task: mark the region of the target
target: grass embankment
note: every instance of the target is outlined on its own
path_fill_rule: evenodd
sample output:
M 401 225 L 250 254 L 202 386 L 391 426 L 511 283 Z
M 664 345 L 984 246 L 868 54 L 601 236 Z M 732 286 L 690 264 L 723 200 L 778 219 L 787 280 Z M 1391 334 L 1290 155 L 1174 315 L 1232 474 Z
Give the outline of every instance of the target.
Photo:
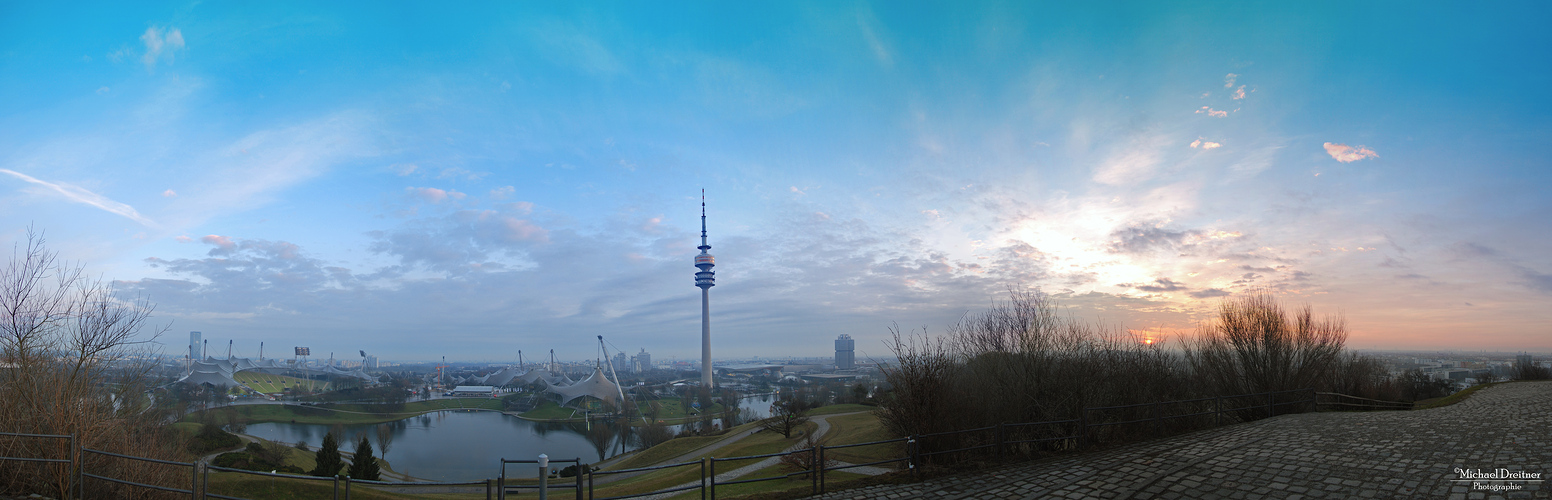
M 872 412 L 878 407 L 859 404 L 835 404 L 812 409 L 805 414 L 811 416 L 830 415 L 835 414 L 861 412 Z
M 722 404 L 714 404 L 710 409 L 689 415 L 678 399 L 659 399 L 640 402 L 645 412 L 647 404 L 656 407 L 658 412 L 657 418 L 658 422 L 672 425 L 702 419 L 708 414 L 716 418 L 723 410 Z M 563 407 L 551 401 L 544 401 L 533 409 L 519 415 L 520 418 L 536 421 L 557 422 L 583 422 L 585 417 L 583 411 L 567 407 Z M 641 418 L 632 418 L 633 426 L 643 426 Z
M 821 445 L 836 446 L 894 439 L 875 414 L 869 413 L 861 413 L 827 418 L 832 430 L 823 437 Z M 905 442 L 890 443 L 830 450 L 826 450 L 825 459 L 836 460 L 855 464 L 868 463 L 899 458 L 906 456 Z M 879 466 L 889 468 L 890 463 Z
M 334 481 L 326 479 L 282 478 L 225 472 L 210 472 L 207 491 L 213 493 L 259 500 L 311 499 L 330 500 L 336 498 L 334 491 Z M 351 498 L 369 500 L 432 499 L 484 499 L 485 495 L 483 489 L 477 493 L 459 494 L 403 494 L 380 491 L 366 485 L 354 484 L 351 488 Z M 343 482 L 340 486 L 342 498 L 344 486 Z
M 1519 381 L 1506 381 L 1493 383 L 1476 385 L 1442 398 L 1436 398 L 1418 401 L 1414 405 L 1413 410 L 1422 410 L 1448 406 L 1464 400 L 1477 391 L 1487 387 L 1495 386 L 1503 384 L 1514 383 Z
M 454 398 L 412 402 L 401 405 L 375 404 L 321 404 L 317 405 L 269 404 L 239 405 L 223 407 L 211 410 L 225 418 L 244 423 L 271 422 L 285 422 L 332 425 L 370 424 L 394 421 L 432 411 L 470 409 L 501 410 L 501 401 L 487 398 Z M 182 422 L 197 421 L 198 412 L 184 416 Z

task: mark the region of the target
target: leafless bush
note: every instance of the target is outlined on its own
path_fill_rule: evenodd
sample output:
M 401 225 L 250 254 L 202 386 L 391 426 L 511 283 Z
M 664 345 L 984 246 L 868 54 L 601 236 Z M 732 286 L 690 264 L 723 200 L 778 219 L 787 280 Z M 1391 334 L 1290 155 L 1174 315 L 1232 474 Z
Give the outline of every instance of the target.
M 810 471 L 814 470 L 816 460 L 815 451 L 817 444 L 812 433 L 805 437 L 804 449 L 781 455 L 778 459 L 779 463 L 783 464 L 796 471 Z M 822 466 L 827 469 L 839 466 L 840 462 L 826 458 Z
M 942 337 L 916 336 L 905 338 L 895 329 L 892 347 L 900 362 L 886 371 L 886 380 L 893 390 L 880 405 L 879 415 L 889 429 L 900 435 L 918 435 L 1014 423 L 1076 419 L 1081 408 L 1165 400 L 1190 395 L 1179 358 L 1158 344 L 1144 344 L 1125 332 L 1093 326 L 1058 314 L 1046 296 L 1035 292 L 1011 291 L 1007 301 L 996 303 L 980 314 L 966 316 Z M 933 437 L 918 442 L 925 449 L 949 449 L 986 444 L 996 436 L 987 432 Z M 1071 435 L 1071 427 L 1052 426 L 1047 428 L 1021 427 L 1017 431 L 1021 440 Z M 1120 412 L 1098 416 L 1120 420 L 1128 416 Z M 1056 442 L 1046 448 L 1067 446 Z M 1111 434 L 1127 430 L 1109 428 Z
M 923 452 L 993 444 L 1001 431 L 1003 441 L 1053 439 L 1046 443 L 1012 448 L 1026 454 L 1070 448 L 1075 442 L 1056 438 L 1076 435 L 1078 424 L 997 427 L 1001 424 L 1084 419 L 1090 438 L 1104 441 L 1138 439 L 1203 427 L 1220 422 L 1212 412 L 1219 408 L 1259 405 L 1260 413 L 1248 412 L 1237 419 L 1264 418 L 1267 399 L 1218 401 L 1210 398 L 1268 391 L 1313 388 L 1354 391 L 1381 399 L 1398 389 L 1376 360 L 1359 356 L 1340 357 L 1347 332 L 1341 318 L 1314 320 L 1308 306 L 1290 318 L 1269 295 L 1257 295 L 1225 301 L 1216 320 L 1203 325 L 1196 338 L 1179 347 L 1167 341 L 1144 342 L 1122 329 L 1090 324 L 1060 315 L 1046 295 L 1012 289 L 1006 301 L 995 303 L 981 313 L 968 315 L 941 336 L 901 333 L 898 327 L 890 328 L 898 364 L 884 369 L 889 392 L 881 398 L 878 413 L 885 426 L 898 436 L 917 435 L 985 428 L 989 430 L 920 438 L 917 444 Z M 1308 396 L 1291 394 L 1275 400 L 1280 403 Z M 1115 422 L 1148 421 L 1141 425 L 1107 425 Z M 1293 406 L 1278 404 L 1280 411 L 1293 411 Z
M 162 415 L 155 410 L 146 392 L 149 371 L 156 365 L 146 348 L 160 331 L 141 336 L 153 308 L 143 297 L 126 301 L 116 296 L 111 284 L 85 277 L 80 266 L 59 262 L 55 253 L 45 250 L 43 237 L 30 231 L 24 248 L 18 248 L 0 274 L 0 366 L 0 428 L 3 432 L 75 435 L 82 447 L 161 458 L 180 458 L 174 438 L 159 431 Z M 17 462 L 0 462 L 0 489 L 16 492 L 45 492 L 64 498 L 71 476 L 64 467 L 23 467 Z M 142 483 L 169 480 L 177 471 L 135 470 L 142 465 L 104 459 L 93 472 L 110 476 L 134 472 Z M 19 456 L 62 458 L 56 443 L 21 440 L 6 452 Z
M 1270 294 L 1255 294 L 1223 301 L 1216 319 L 1201 326 L 1195 339 L 1187 344 L 1186 356 L 1197 379 L 1214 393 L 1221 395 L 1245 394 L 1329 386 L 1342 363 L 1340 357 L 1347 335 L 1345 321 L 1338 316 L 1316 320 L 1308 304 L 1290 316 Z

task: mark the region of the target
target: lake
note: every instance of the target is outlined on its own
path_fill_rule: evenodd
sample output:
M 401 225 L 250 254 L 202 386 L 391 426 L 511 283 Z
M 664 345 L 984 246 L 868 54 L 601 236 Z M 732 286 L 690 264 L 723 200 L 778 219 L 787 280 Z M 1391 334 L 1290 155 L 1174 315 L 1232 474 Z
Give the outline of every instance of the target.
M 340 426 L 342 451 L 353 452 L 361 434 L 369 437 L 377 454 L 389 461 L 395 471 L 424 479 L 440 481 L 477 481 L 498 476 L 500 458 L 534 460 L 542 452 L 553 460 L 579 458 L 590 464 L 639 448 L 632 430 L 621 431 L 620 425 L 534 422 L 491 411 L 440 411 L 387 423 L 393 436 L 386 453 L 377 447 L 376 424 Z M 320 424 L 257 423 L 247 425 L 246 434 L 291 445 L 303 440 L 314 452 L 333 426 Z M 759 417 L 769 416 L 769 399 L 751 395 L 743 400 L 741 407 L 754 409 Z M 538 469 L 533 464 L 509 465 L 508 477 L 535 477 Z

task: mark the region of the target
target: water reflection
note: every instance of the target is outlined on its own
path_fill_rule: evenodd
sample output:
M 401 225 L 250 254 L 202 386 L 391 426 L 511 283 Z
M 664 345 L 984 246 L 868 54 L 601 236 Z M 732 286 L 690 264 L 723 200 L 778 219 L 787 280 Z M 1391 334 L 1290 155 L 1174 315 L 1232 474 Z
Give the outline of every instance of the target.
M 248 424 L 246 433 L 273 441 L 292 444 L 305 441 L 309 450 L 316 451 L 324 435 L 332 430 L 340 439 L 340 449 L 352 452 L 362 435 L 371 440 L 377 452 L 391 464 L 394 471 L 425 479 L 445 481 L 476 481 L 498 476 L 499 459 L 532 459 L 543 452 L 553 459 L 579 458 L 588 463 L 595 463 L 636 449 L 641 445 L 636 430 L 622 421 L 610 422 L 602 421 L 566 423 L 528 421 L 496 412 L 482 411 L 446 411 L 426 414 L 388 423 L 386 452 L 377 436 L 378 424 L 338 425 L 279 423 Z M 754 402 L 758 395 L 743 399 L 741 408 L 750 410 L 754 419 L 769 416 L 769 405 Z M 531 467 L 515 467 L 508 470 L 508 476 L 533 477 L 537 472 Z M 679 433 L 681 425 L 669 426 L 671 432 Z M 709 420 L 725 427 L 721 418 Z

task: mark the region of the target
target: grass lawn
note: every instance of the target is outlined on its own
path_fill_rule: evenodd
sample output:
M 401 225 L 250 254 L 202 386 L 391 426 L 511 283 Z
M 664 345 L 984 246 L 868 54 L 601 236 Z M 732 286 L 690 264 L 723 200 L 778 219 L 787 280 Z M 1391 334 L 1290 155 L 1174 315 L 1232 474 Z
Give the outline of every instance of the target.
M 877 407 L 858 404 L 836 404 L 821 407 L 809 410 L 806 414 L 811 416 L 859 412 L 870 412 L 877 409 Z
M 1514 383 L 1519 381 L 1508 381 L 1486 384 L 1482 384 L 1476 385 L 1442 398 L 1435 398 L 1426 400 L 1418 401 L 1414 404 L 1413 410 L 1421 410 L 1448 406 L 1459 402 L 1465 399 L 1475 392 L 1486 387 L 1509 383 Z
M 308 386 L 308 380 L 300 378 L 282 375 L 275 375 L 252 371 L 243 371 L 233 375 L 233 379 L 265 394 L 281 394 L 286 387 L 304 387 Z M 312 381 L 315 391 L 326 391 L 330 389 L 328 382 L 320 381 Z
M 822 444 L 830 446 L 869 442 L 893 439 L 876 415 L 868 413 L 827 418 L 831 428 L 828 434 L 824 436 Z M 906 453 L 904 442 L 882 444 L 833 450 L 826 450 L 825 458 L 856 464 L 873 462 L 903 457 Z
M 290 478 L 280 478 L 228 472 L 210 472 L 207 492 L 256 500 L 312 499 L 331 500 L 335 498 L 333 480 Z M 402 494 L 379 491 L 370 486 L 356 484 L 351 486 L 351 498 L 369 500 L 426 499 L 485 499 L 484 491 L 467 494 Z M 342 499 L 345 487 L 342 481 L 339 486 Z
M 759 422 L 751 422 L 734 428 L 722 435 L 714 436 L 695 436 L 675 438 L 646 450 L 638 452 L 630 457 L 607 468 L 607 470 L 618 470 L 654 466 L 683 455 L 704 446 L 726 438 L 730 435 L 739 433 L 759 425 Z
M 533 409 L 519 415 L 523 418 L 533 420 L 568 420 L 574 418 L 580 420 L 582 412 L 569 408 L 562 407 L 551 401 L 544 401 Z

